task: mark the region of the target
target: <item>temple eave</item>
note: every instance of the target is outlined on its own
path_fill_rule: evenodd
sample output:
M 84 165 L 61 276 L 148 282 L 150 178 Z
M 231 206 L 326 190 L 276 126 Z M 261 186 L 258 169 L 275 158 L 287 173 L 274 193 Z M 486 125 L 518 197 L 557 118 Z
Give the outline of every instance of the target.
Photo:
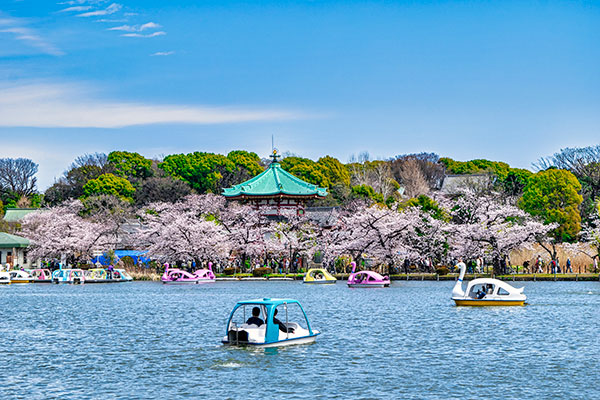
M 276 199 L 307 199 L 320 198 L 325 197 L 324 195 L 316 194 L 297 195 L 293 195 L 282 193 L 275 194 L 254 195 L 246 194 L 242 194 L 231 196 L 224 195 L 229 200 L 253 200 Z

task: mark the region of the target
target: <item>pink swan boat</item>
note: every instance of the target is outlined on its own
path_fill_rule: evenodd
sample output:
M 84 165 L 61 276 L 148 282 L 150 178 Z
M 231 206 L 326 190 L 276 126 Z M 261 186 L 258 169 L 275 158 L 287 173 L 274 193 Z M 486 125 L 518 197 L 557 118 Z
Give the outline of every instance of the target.
M 203 269 L 199 269 L 192 274 L 198 278 L 198 283 L 208 283 L 215 282 L 216 280 L 215 274 L 213 273 L 212 268 L 212 262 L 208 262 L 208 268 Z
M 170 268 L 170 266 L 167 262 L 165 265 L 165 270 L 161 278 L 162 284 L 195 284 L 198 282 L 199 278 L 195 275 L 183 270 L 175 268 Z
M 209 263 L 208 269 L 200 269 L 192 273 L 179 269 L 173 268 L 172 269 L 168 263 L 165 266 L 165 270 L 160 280 L 165 284 L 188 284 L 207 283 L 215 281 L 215 276 L 212 270 L 212 263 Z
M 352 262 L 352 271 L 348 279 L 347 283 L 349 287 L 367 288 L 374 287 L 390 287 L 390 278 L 387 276 L 383 276 L 377 272 L 365 270 L 366 271 L 355 272 L 356 266 L 355 262 Z

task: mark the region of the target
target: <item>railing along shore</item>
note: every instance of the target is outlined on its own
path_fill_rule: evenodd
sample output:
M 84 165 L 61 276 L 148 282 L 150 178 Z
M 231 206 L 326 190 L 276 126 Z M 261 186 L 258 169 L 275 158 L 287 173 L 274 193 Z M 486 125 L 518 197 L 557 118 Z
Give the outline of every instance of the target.
M 600 281 L 600 275 L 596 273 L 559 273 L 555 274 L 539 273 L 534 274 L 517 274 L 495 275 L 495 278 L 506 281 Z M 226 281 L 246 281 L 267 280 L 280 281 L 284 278 L 295 280 L 303 280 L 303 274 L 272 274 L 265 277 L 253 277 L 252 274 L 243 274 L 229 275 L 217 274 L 217 280 Z M 395 274 L 390 276 L 390 279 L 396 281 L 453 281 L 457 279 L 458 274 L 453 273 L 445 275 L 440 275 L 433 273 L 411 273 L 407 274 Z M 155 272 L 145 271 L 130 271 L 131 276 L 138 281 L 160 281 L 161 274 Z M 490 278 L 491 274 L 465 274 L 465 280 L 469 280 L 479 278 Z M 349 274 L 333 274 L 340 281 L 348 280 Z

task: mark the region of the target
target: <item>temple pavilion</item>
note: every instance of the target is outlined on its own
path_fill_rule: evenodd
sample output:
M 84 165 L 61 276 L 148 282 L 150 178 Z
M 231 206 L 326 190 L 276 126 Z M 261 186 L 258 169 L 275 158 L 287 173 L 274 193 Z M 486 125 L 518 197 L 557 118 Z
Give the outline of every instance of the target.
M 310 199 L 323 198 L 327 196 L 327 189 L 308 183 L 282 169 L 278 160 L 279 156 L 275 149 L 271 155 L 272 161 L 265 171 L 249 180 L 229 188 L 223 189 L 223 195 L 229 200 L 237 200 L 251 204 L 264 215 L 270 216 L 303 215 L 306 201 Z

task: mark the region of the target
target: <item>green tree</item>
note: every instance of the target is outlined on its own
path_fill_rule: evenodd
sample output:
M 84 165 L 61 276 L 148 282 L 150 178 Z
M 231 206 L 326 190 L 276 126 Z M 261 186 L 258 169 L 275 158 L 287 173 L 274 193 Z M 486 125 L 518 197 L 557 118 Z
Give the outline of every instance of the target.
M 331 184 L 324 167 L 310 159 L 292 156 L 293 157 L 287 157 L 281 161 L 281 167 L 288 172 L 297 177 L 309 183 L 322 187 L 328 188 Z
M 200 152 L 196 152 L 188 154 L 179 154 L 167 156 L 159 166 L 163 170 L 175 178 L 185 181 L 194 189 L 199 193 L 211 192 L 214 193 L 220 193 L 222 187 L 230 186 L 232 183 L 225 177 L 231 177 L 236 168 L 235 163 L 225 156 L 217 154 Z
M 384 203 L 384 199 L 382 194 L 376 192 L 371 186 L 367 185 L 357 185 L 352 187 L 352 193 L 355 198 L 364 198 L 372 200 L 378 203 Z
M 321 166 L 323 170 L 323 172 L 327 178 L 331 186 L 338 184 L 342 184 L 348 186 L 350 185 L 350 174 L 348 168 L 344 165 L 337 159 L 330 156 L 325 156 L 318 160 L 317 164 Z
M 445 221 L 449 221 L 450 218 L 447 212 L 434 200 L 430 197 L 426 195 L 422 195 L 415 197 L 400 203 L 399 208 L 400 210 L 404 209 L 408 207 L 417 207 L 421 209 L 426 212 L 429 212 L 433 218 Z
M 135 190 L 131 183 L 127 179 L 116 176 L 110 173 L 100 175 L 97 179 L 90 180 L 83 186 L 84 196 L 86 197 L 100 195 L 113 195 L 131 203 L 133 202 L 133 196 Z
M 125 178 L 136 178 L 145 179 L 153 175 L 152 165 L 152 161 L 134 152 L 118 151 L 114 151 L 108 154 L 108 162 L 113 166 L 115 175 Z
M 231 160 L 238 168 L 246 170 L 250 177 L 254 177 L 264 171 L 264 167 L 261 165 L 261 161 L 259 156 L 255 153 L 242 150 L 236 150 L 228 153 L 227 158 Z
M 0 198 L 0 217 L 3 217 L 4 215 L 4 204 Z
M 579 208 L 584 198 L 580 195 L 581 185 L 575 176 L 569 171 L 558 169 L 550 169 L 536 173 L 530 177 L 518 205 L 524 210 L 535 216 L 539 216 L 547 223 L 558 223 L 559 225 L 552 233 L 553 238 L 558 242 L 575 240 L 581 228 L 581 220 Z

